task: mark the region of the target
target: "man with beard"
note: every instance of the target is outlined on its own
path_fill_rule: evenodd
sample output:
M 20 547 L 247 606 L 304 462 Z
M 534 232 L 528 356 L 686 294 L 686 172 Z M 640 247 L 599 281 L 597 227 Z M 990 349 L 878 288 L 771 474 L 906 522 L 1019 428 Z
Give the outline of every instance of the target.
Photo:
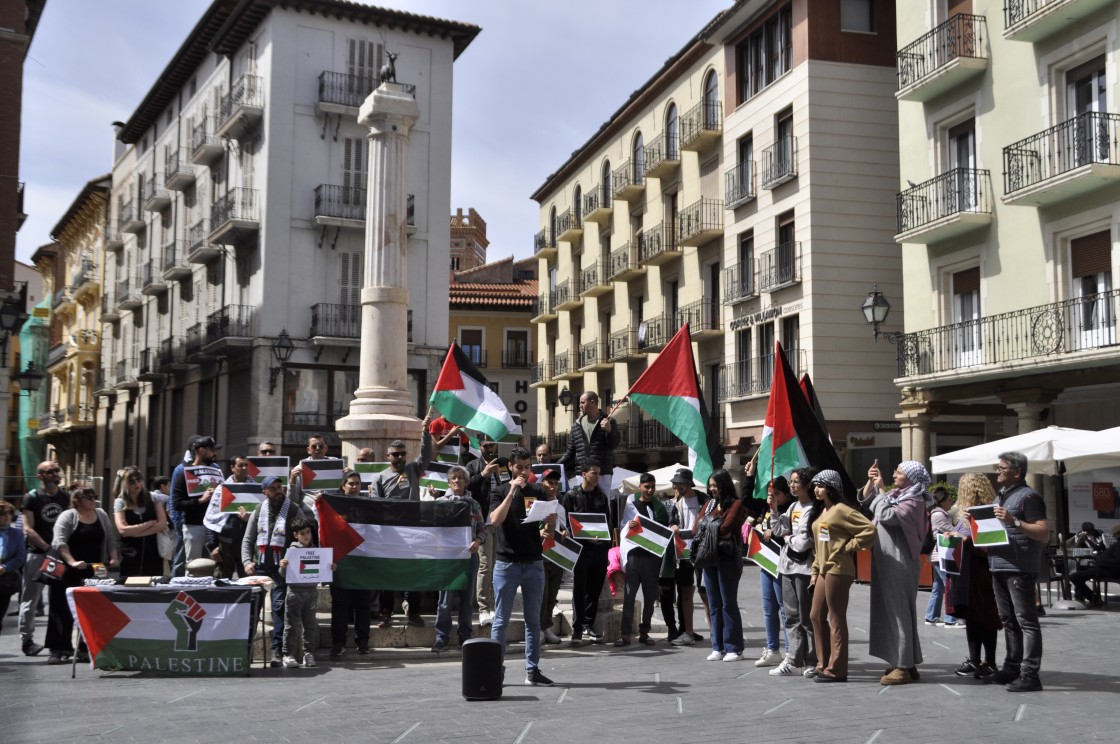
M 497 457 L 498 444 L 484 434 L 479 434 L 479 443 L 481 457 L 470 462 L 465 466 L 469 475 L 468 490 L 481 507 L 483 515 L 489 513 L 491 493 L 497 493 L 503 474 L 508 476 Z M 479 561 L 476 583 L 476 600 L 480 616 L 479 621 L 481 626 L 490 625 L 493 620 L 494 608 L 493 577 L 495 534 L 493 530 L 487 530 L 485 538 L 478 551 Z
M 206 528 L 203 522 L 209 503 L 215 489 L 212 485 L 200 496 L 191 496 L 188 490 L 185 470 L 177 469 L 172 486 L 172 501 L 177 512 L 182 516 L 185 559 L 187 562 L 205 556 Z M 192 466 L 213 465 L 219 445 L 216 444 L 212 436 L 192 437 L 190 444 L 190 450 L 192 457 Z
M 573 585 L 572 596 L 573 612 L 571 646 L 581 646 L 585 629 L 592 642 L 597 644 L 602 642 L 602 634 L 593 628 L 597 613 L 599 599 L 606 577 L 611 539 L 582 540 L 582 549 L 573 571 Z M 605 515 L 608 526 L 611 522 L 609 502 L 606 494 L 599 488 L 601 463 L 595 458 L 584 460 L 580 468 L 582 479 L 580 485 L 570 490 L 562 499 L 562 504 L 570 518 L 573 513 L 593 513 Z
M 22 650 L 25 655 L 35 656 L 45 648 L 33 641 L 36 608 L 44 585 L 37 580 L 43 560 L 52 543 L 54 524 L 61 512 L 70 507 L 70 496 L 61 486 L 61 469 L 55 461 L 44 461 L 37 467 L 41 486 L 27 493 L 22 503 L 23 528 L 27 552 L 19 611 L 19 626 L 22 642 Z

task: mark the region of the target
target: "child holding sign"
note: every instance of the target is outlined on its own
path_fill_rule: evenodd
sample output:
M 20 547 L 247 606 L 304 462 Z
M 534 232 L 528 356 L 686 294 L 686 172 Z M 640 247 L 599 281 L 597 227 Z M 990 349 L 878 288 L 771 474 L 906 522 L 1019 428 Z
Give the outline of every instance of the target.
M 317 631 L 316 615 L 318 591 L 318 583 L 297 583 L 289 581 L 287 585 L 283 634 L 283 667 L 299 667 L 298 650 L 301 634 L 303 639 L 303 666 L 308 667 L 317 666 L 313 652 L 316 646 L 315 635 Z M 292 522 L 291 529 L 296 539 L 291 544 L 290 548 L 309 548 L 315 546 L 315 533 L 310 522 L 301 517 L 295 517 Z M 288 558 L 286 557 L 278 563 L 282 573 L 286 575 L 288 567 Z

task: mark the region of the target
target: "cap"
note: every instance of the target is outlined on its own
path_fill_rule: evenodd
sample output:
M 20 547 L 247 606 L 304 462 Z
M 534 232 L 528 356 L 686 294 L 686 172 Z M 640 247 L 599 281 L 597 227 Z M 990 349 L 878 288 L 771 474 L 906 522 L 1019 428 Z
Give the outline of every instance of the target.
M 822 484 L 831 487 L 838 495 L 844 492 L 842 479 L 837 471 L 825 469 L 815 475 L 810 483 L 815 484 Z
M 656 483 L 656 478 L 651 473 L 645 472 L 647 473 L 642 473 L 639 477 L 639 484 Z M 678 471 L 678 475 L 679 473 L 682 471 Z M 678 476 L 674 476 L 675 479 Z
M 264 478 L 261 483 L 262 490 L 270 487 L 273 483 L 281 482 L 279 477 L 274 475 L 269 475 Z
M 199 447 L 205 447 L 217 450 L 222 448 L 217 444 L 212 436 L 194 435 L 188 441 L 188 448 L 191 453 L 196 452 Z
M 670 482 L 673 484 L 685 484 L 690 485 L 694 484 L 694 479 L 692 470 L 685 468 L 681 468 L 676 471 Z
M 550 468 L 543 471 L 540 475 L 542 480 L 555 480 L 559 481 L 561 478 L 561 474 L 559 470 L 554 468 Z

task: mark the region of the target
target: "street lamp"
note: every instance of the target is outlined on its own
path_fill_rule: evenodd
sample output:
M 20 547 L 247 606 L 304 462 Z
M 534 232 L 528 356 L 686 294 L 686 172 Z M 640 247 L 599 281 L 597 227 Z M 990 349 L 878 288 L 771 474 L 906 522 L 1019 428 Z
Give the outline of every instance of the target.
M 291 338 L 284 328 L 278 337 L 273 341 L 272 350 L 279 365 L 270 369 L 270 386 L 269 395 L 273 394 L 279 378 L 283 370 L 283 366 L 290 358 L 294 350 L 294 345 Z
M 19 383 L 21 390 L 29 393 L 33 393 L 38 391 L 45 376 L 43 372 L 39 370 L 35 362 L 30 360 L 26 369 L 14 376 L 15 381 Z
M 883 296 L 876 283 L 861 306 L 865 321 L 873 326 L 874 338 L 877 343 L 880 334 L 893 344 L 897 344 L 904 334 L 900 332 L 893 332 L 881 333 L 879 329 L 880 324 L 884 323 L 889 314 L 891 307 L 890 302 Z
M 572 393 L 568 388 L 564 388 L 559 394 L 559 401 L 564 408 L 566 414 L 567 413 L 572 402 Z

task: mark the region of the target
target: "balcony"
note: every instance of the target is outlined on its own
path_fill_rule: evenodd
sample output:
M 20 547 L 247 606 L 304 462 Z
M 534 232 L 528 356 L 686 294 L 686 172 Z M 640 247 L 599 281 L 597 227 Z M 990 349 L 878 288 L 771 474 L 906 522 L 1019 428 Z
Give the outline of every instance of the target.
M 1079 21 L 1101 9 L 1114 4 L 1115 0 L 1006 0 L 1004 4 L 1004 38 L 1019 41 L 1036 42 L 1073 26 Z
M 171 203 L 171 196 L 169 191 L 160 184 L 163 179 L 157 174 L 153 174 L 145 183 L 144 190 L 141 199 L 143 210 L 149 212 L 161 212 L 167 208 Z
M 164 375 L 159 370 L 158 357 L 154 350 L 148 349 L 143 349 L 139 351 L 138 380 L 143 381 L 155 381 L 163 379 Z
M 211 208 L 210 222 L 211 230 L 208 238 L 211 243 L 224 244 L 235 244 L 246 237 L 256 234 L 259 230 L 259 210 L 258 193 L 256 189 L 234 188 L 219 198 Z
M 609 258 L 609 279 L 613 281 L 624 281 L 645 274 L 645 268 L 639 264 L 637 253 L 637 240 L 633 246 L 629 241 L 611 252 Z
M 202 351 L 207 354 L 215 354 L 237 347 L 249 349 L 254 339 L 253 324 L 253 307 L 248 305 L 228 305 L 208 315 L 206 324 L 204 345 Z
M 583 269 L 580 273 L 579 292 L 581 297 L 588 298 L 602 296 L 611 292 L 613 287 L 609 277 L 609 260 L 598 261 L 594 266 Z
M 137 210 L 135 202 L 120 202 L 118 213 L 118 223 L 121 232 L 125 233 L 138 234 L 143 233 L 146 228 L 146 224 L 142 217 Z
M 174 338 L 165 338 L 161 340 L 157 363 L 160 372 L 172 372 L 187 369 L 191 366 L 186 359 L 186 354 L 180 339 Z
M 529 369 L 532 365 L 532 358 L 528 349 L 522 348 L 508 348 L 503 350 L 502 355 L 502 367 L 506 369 Z
M 723 365 L 720 370 L 718 395 L 720 403 L 770 394 L 775 356 L 770 354 L 764 356 L 741 360 L 730 364 Z M 797 377 L 807 370 L 804 350 L 788 349 L 786 353 L 792 372 Z
M 928 101 L 983 73 L 988 67 L 987 50 L 985 46 L 986 20 L 983 15 L 956 14 L 896 54 L 897 72 L 897 84 L 896 99 L 917 102 Z
M 321 184 L 314 189 L 314 217 L 316 224 L 361 230 L 365 228 L 367 201 L 367 192 L 366 188 Z
M 115 374 L 113 384 L 114 389 L 135 389 L 139 388 L 139 381 L 136 375 L 137 370 L 133 366 L 131 361 L 122 359 L 117 362 L 115 369 Z
M 536 323 L 548 322 L 554 320 L 558 317 L 557 313 L 553 304 L 555 297 L 554 293 L 542 293 L 538 297 L 531 322 Z
M 726 209 L 734 209 L 755 199 L 756 195 L 754 181 L 754 161 L 750 160 L 742 163 L 725 173 L 725 185 Z
M 789 242 L 778 245 L 775 249 L 762 253 L 759 258 L 759 287 L 761 291 L 770 292 L 801 282 L 801 251 L 799 242 Z
M 557 384 L 551 373 L 551 365 L 548 363 L 535 363 L 530 369 L 530 386 L 538 388 L 552 386 Z
M 486 368 L 488 365 L 488 356 L 487 351 L 479 346 L 470 344 L 460 347 L 467 359 L 474 365 L 479 368 Z
M 118 282 L 117 289 L 117 309 L 126 311 L 139 309 L 142 305 L 143 301 L 140 293 L 136 287 L 132 284 L 131 280 L 127 278 Z
M 557 253 L 557 242 L 554 235 L 547 229 L 543 229 L 534 236 L 534 252 L 533 257 L 535 258 L 548 260 L 556 257 Z
M 42 412 L 38 418 L 38 435 L 45 436 L 57 433 L 62 424 L 62 411 L 57 409 Z
M 638 351 L 645 353 L 652 353 L 660 351 L 671 338 L 674 332 L 673 323 L 667 314 L 663 313 L 643 320 L 639 325 L 636 336 Z
M 558 215 L 557 219 L 558 229 L 558 241 L 573 242 L 579 239 L 583 232 L 580 210 L 578 208 L 574 210 L 570 208 Z
M 189 159 L 189 153 L 184 149 L 175 149 L 165 160 L 165 175 L 164 186 L 168 189 L 175 191 L 182 191 L 195 182 L 195 171 Z
M 146 296 L 153 296 L 165 293 L 168 289 L 167 285 L 163 283 L 160 268 L 156 261 L 152 259 L 147 264 L 142 267 L 142 279 L 140 293 Z
M 628 326 L 610 334 L 609 341 L 609 358 L 611 362 L 623 362 L 640 360 L 644 358 L 645 352 L 639 349 L 637 330 Z
M 670 178 L 677 172 L 680 166 L 680 151 L 678 137 L 666 132 L 645 147 L 645 176 L 663 179 Z
M 191 140 L 190 163 L 197 165 L 208 165 L 221 156 L 225 150 L 225 146 L 221 138 L 214 134 L 215 123 L 213 117 L 204 117 L 192 128 Z
M 379 85 L 379 79 L 376 74 L 358 75 L 327 71 L 322 71 L 318 79 L 318 92 L 317 107 L 320 112 L 344 115 L 356 117 L 362 104 Z
M 639 165 L 635 165 L 628 159 L 622 166 L 614 170 L 612 175 L 613 191 L 613 197 L 618 200 L 627 201 L 641 195 L 645 188 L 643 168 Z
M 735 304 L 758 297 L 758 291 L 753 260 L 731 266 L 723 270 L 724 303 Z
M 1044 374 L 1061 368 L 1081 370 L 1099 360 L 1116 361 L 1117 319 L 1120 314 L 1120 290 L 1105 292 L 905 334 L 898 344 L 898 378 L 959 377 L 962 370 L 974 376 L 988 372 L 1006 375 L 1029 370 L 1031 374 Z
M 321 303 L 311 306 L 312 319 L 309 335 L 313 343 L 321 345 L 357 345 L 349 342 L 360 342 L 362 313 L 360 305 Z
M 704 298 L 678 308 L 670 337 L 686 324 L 690 326 L 690 333 L 693 340 L 703 340 L 718 337 L 723 335 L 721 319 L 721 306 L 715 298 Z
M 567 280 L 558 283 L 552 294 L 552 306 L 558 311 L 575 309 L 581 305 L 582 301 L 571 280 Z
M 677 449 L 684 446 L 679 439 L 658 421 L 651 419 L 641 419 L 620 425 L 620 449 L 636 452 L 648 452 L 654 450 Z
M 106 292 L 101 299 L 101 320 L 105 322 L 114 323 L 119 322 L 121 313 L 118 309 L 116 300 L 111 293 Z
M 230 92 L 222 97 L 214 132 L 216 136 L 237 139 L 252 131 L 263 117 L 263 79 L 258 75 L 245 74 L 232 85 Z
M 987 227 L 991 224 L 992 216 L 990 197 L 990 172 L 985 170 L 957 168 L 897 194 L 897 233 L 895 240 L 901 243 L 931 244 Z
M 724 205 L 722 201 L 717 199 L 703 198 L 677 213 L 677 242 L 679 246 L 700 246 L 712 240 L 723 236 L 723 227 Z
M 204 328 L 202 323 L 195 323 L 187 329 L 184 347 L 185 354 L 188 360 L 198 360 L 208 357 L 203 353 L 204 337 Z
M 680 128 L 681 150 L 703 151 L 719 142 L 722 134 L 722 104 L 717 101 L 699 103 L 681 117 Z
M 124 244 L 123 235 L 114 225 L 107 225 L 105 232 L 105 248 L 107 252 L 114 253 L 122 249 Z
M 187 243 L 188 252 L 187 257 L 189 262 L 193 264 L 207 264 L 220 255 L 223 249 L 219 246 L 210 243 L 209 238 L 210 231 L 208 223 L 204 217 L 198 221 L 188 230 Z
M 97 330 L 91 329 L 81 329 L 70 334 L 69 341 L 68 356 L 80 354 L 96 354 L 100 351 L 99 344 L 100 335 Z
M 61 428 L 65 431 L 90 428 L 95 424 L 96 406 L 84 403 L 76 405 L 70 404 L 63 412 L 63 418 L 61 422 Z
M 67 355 L 67 345 L 60 343 L 54 343 L 48 350 L 45 367 L 48 371 L 52 370 L 58 365 L 66 359 Z
M 164 244 L 162 249 L 161 276 L 164 281 L 180 280 L 189 278 L 193 272 L 187 257 L 187 246 L 184 240 L 171 240 Z
M 76 302 L 80 302 L 87 299 L 95 300 L 99 291 L 99 274 L 96 263 L 89 259 L 82 259 L 76 269 L 71 276 L 70 292 Z
M 770 147 L 762 151 L 763 174 L 761 186 L 765 189 L 773 189 L 797 177 L 797 162 L 798 154 L 797 137 L 787 136 L 781 138 Z
M 98 368 L 97 373 L 97 378 L 94 387 L 94 396 L 99 397 L 109 396 L 114 394 L 114 379 L 113 372 Z
M 671 226 L 660 223 L 637 235 L 638 257 L 640 265 L 645 266 L 665 264 L 681 256 L 682 252 L 677 243 L 676 237 Z
M 575 362 L 574 356 L 572 352 L 564 352 L 553 355 L 552 365 L 553 379 L 566 380 L 576 379 L 582 376 Z
M 1004 148 L 1004 203 L 1040 206 L 1056 204 L 1120 182 L 1120 114 L 1088 112 Z
M 582 344 L 580 348 L 579 367 L 579 372 L 600 371 L 605 371 L 613 368 L 613 363 L 610 358 L 608 341 L 596 341 Z
M 594 223 L 600 225 L 608 224 L 613 212 L 613 197 L 609 189 L 599 186 L 593 188 L 583 195 L 583 223 Z

